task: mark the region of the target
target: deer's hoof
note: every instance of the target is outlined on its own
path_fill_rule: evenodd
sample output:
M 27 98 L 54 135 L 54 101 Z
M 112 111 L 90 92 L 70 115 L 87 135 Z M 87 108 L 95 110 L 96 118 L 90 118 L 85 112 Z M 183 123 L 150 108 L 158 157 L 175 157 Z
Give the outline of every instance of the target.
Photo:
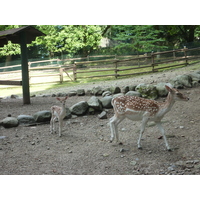
M 167 151 L 172 152 L 172 149 L 170 148 L 168 148 Z
M 140 146 L 138 146 L 138 149 L 142 150 L 142 147 Z

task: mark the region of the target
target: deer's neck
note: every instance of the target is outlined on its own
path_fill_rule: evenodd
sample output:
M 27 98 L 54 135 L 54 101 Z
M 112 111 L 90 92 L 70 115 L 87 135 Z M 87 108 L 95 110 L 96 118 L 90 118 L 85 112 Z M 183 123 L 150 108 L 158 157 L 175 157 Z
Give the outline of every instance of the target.
M 65 115 L 66 111 L 65 104 L 62 104 L 62 106 L 61 115 Z
M 168 112 L 170 111 L 175 102 L 175 101 L 171 93 L 169 91 L 166 101 L 163 103 L 161 103 L 160 108 L 160 114 L 163 116 Z

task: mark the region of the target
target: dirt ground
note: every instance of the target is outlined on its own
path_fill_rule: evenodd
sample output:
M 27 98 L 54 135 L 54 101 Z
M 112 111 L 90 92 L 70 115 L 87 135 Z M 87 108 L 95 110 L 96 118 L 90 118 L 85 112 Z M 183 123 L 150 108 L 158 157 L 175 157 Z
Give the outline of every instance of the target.
M 140 122 L 133 122 L 125 119 L 119 126 L 119 132 L 121 145 L 108 142 L 110 137 L 109 118 L 113 116 L 113 110 L 109 108 L 108 115 L 108 119 L 100 120 L 97 115 L 88 115 L 66 120 L 64 122 L 64 129 L 63 136 L 59 138 L 58 134 L 51 135 L 49 131 L 49 124 L 27 127 L 23 126 L 7 129 L 0 127 L 0 136 L 6 136 L 6 139 L 0 139 L 0 174 L 14 174 L 18 175 L 23 174 L 28 175 L 36 174 L 40 175 L 45 174 L 57 174 L 74 175 L 78 174 L 82 175 L 86 174 L 105 175 L 105 174 L 122 175 L 157 174 L 200 174 L 200 131 L 199 127 L 200 121 L 200 87 L 196 88 L 187 88 L 180 91 L 189 96 L 190 100 L 187 102 L 176 102 L 171 111 L 167 113 L 163 120 L 163 126 L 166 132 L 169 144 L 174 151 L 169 152 L 166 150 L 164 142 L 158 129 L 154 124 L 149 123 L 145 131 L 142 142 L 142 150 L 137 150 L 137 142 L 139 135 Z M 22 99 L 2 99 L 0 103 L 0 121 L 10 114 L 15 117 L 21 114 L 31 115 L 40 110 L 47 110 L 53 105 L 60 105 L 56 102 L 55 97 L 35 97 L 31 99 L 31 105 L 22 105 Z M 77 96 L 68 98 L 66 105 L 69 107 L 82 100 L 86 101 L 91 97 L 87 96 L 78 97 Z

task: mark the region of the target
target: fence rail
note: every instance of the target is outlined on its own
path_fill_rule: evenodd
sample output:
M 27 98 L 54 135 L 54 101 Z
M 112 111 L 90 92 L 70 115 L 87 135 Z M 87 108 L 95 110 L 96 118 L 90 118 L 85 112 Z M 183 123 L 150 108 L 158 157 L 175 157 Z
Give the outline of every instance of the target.
M 91 56 L 80 58 L 64 59 L 62 60 L 58 59 L 29 62 L 29 70 L 30 84 L 34 83 L 34 78 L 40 78 L 36 81 L 43 81 L 47 82 L 48 76 L 51 83 L 54 76 L 54 81 L 58 81 L 61 83 L 64 81 L 76 81 L 83 78 L 108 77 L 113 77 L 117 78 L 121 76 L 126 76 L 137 75 L 143 73 L 149 73 L 156 72 L 163 69 L 187 65 L 193 60 L 198 60 L 200 57 L 200 47 L 196 48 L 188 49 L 187 48 L 161 52 L 154 52 L 138 56 L 134 55 L 125 56 L 109 55 Z M 16 84 L 21 84 L 21 69 L 17 69 L 22 65 L 16 65 L 12 66 L 0 67 L 0 84 L 4 84 L 5 83 L 9 85 L 9 79 L 11 85 L 15 84 L 14 79 L 16 82 Z M 14 71 L 11 72 L 14 73 L 13 77 L 9 76 L 10 70 L 12 68 L 18 68 Z M 99 58 L 107 58 L 102 60 L 96 60 Z M 45 77 L 45 79 L 41 79 L 41 77 Z

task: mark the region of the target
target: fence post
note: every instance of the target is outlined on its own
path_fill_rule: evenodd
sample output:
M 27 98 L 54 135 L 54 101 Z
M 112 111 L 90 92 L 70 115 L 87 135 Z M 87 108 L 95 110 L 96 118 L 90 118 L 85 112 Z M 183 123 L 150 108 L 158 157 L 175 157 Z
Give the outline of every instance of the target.
M 155 67 L 154 58 L 154 54 L 152 50 L 151 56 L 152 62 L 151 66 L 152 64 L 152 70 L 154 73 L 154 65 Z
M 173 59 L 177 58 L 176 57 L 174 49 L 173 50 Z
M 117 69 L 118 65 L 116 60 L 115 63 L 115 77 L 116 79 L 118 75 L 117 72 L 118 70 Z
M 63 81 L 63 68 L 59 68 L 60 76 L 60 83 L 64 82 Z
M 31 62 L 28 62 L 28 66 L 29 76 L 29 83 L 31 83 L 31 73 L 30 75 L 31 71 Z
M 74 61 L 73 74 L 73 80 L 76 81 L 77 81 L 77 67 L 75 62 Z
M 184 49 L 184 54 L 186 61 L 186 67 L 189 63 L 188 64 L 187 52 L 186 54 L 187 49 L 185 45 L 184 47 L 183 51 Z

